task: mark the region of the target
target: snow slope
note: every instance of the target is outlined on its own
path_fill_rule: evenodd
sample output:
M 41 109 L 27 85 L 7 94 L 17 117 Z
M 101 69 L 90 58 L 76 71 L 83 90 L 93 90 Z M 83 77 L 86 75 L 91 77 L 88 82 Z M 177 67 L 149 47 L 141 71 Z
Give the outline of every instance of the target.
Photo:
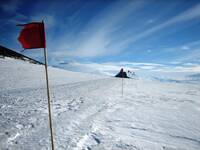
M 46 87 L 46 83 L 44 66 L 40 65 L 33 64 L 28 61 L 19 60 L 6 57 L 6 59 L 4 59 L 0 58 L 0 74 L 1 72 L 0 81 L 0 90 L 22 89 L 23 87 L 24 89 L 31 88 Z M 51 67 L 49 67 L 49 72 L 50 84 L 53 86 L 70 83 L 96 79 L 102 78 L 102 76 L 92 75 L 90 74 L 73 72 Z
M 122 98 L 121 93 L 121 79 L 104 77 L 66 71 L 50 67 L 51 85 L 51 93 L 53 109 L 53 124 L 54 128 L 56 149 L 63 150 L 104 150 L 102 149 L 111 150 L 200 150 L 200 86 L 197 84 L 169 82 L 161 82 L 156 80 L 136 79 L 124 79 L 124 94 Z M 0 79 L 0 149 L 3 150 L 43 150 L 50 149 L 50 141 L 47 112 L 47 104 L 45 84 L 43 80 L 43 66 L 30 64 L 22 61 L 10 59 L 0 59 L 0 70 L 1 74 Z

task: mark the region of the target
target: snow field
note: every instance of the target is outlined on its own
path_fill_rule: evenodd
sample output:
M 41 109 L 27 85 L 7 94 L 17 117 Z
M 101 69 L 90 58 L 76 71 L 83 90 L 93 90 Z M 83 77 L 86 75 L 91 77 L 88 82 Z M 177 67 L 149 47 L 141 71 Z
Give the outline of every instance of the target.
M 53 122 L 56 149 L 63 150 L 104 150 L 102 149 L 111 150 L 200 150 L 200 88 L 199 84 L 164 82 L 148 79 L 124 79 L 124 94 L 122 98 L 121 93 L 121 79 L 117 78 L 105 77 L 67 71 L 62 70 L 49 67 L 52 104 Z M 7 149 L 12 150 L 36 150 L 40 149 L 43 150 L 50 149 L 50 139 L 48 121 L 47 100 L 45 84 L 43 80 L 44 70 L 43 66 L 31 64 L 22 61 L 10 59 L 0 59 L 0 68 L 1 74 L 0 79 L 1 83 L 0 88 L 0 149 L 5 150 Z

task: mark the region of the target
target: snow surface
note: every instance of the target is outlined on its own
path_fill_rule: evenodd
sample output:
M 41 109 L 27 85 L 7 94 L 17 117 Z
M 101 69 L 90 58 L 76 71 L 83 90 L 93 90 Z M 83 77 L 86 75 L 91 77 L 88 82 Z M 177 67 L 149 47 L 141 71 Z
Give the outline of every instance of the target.
M 121 79 L 67 71 L 49 67 L 51 93 L 53 112 L 53 125 L 55 137 L 55 143 L 56 149 L 63 150 L 165 150 L 200 150 L 200 89 L 199 82 L 185 83 L 187 82 L 164 82 L 157 80 L 144 79 L 140 78 L 136 79 L 124 79 L 124 96 L 121 95 Z M 0 150 L 43 150 L 50 149 L 50 138 L 48 122 L 47 100 L 44 76 L 44 66 L 32 64 L 23 61 L 7 58 L 5 59 L 0 59 L 0 120 Z

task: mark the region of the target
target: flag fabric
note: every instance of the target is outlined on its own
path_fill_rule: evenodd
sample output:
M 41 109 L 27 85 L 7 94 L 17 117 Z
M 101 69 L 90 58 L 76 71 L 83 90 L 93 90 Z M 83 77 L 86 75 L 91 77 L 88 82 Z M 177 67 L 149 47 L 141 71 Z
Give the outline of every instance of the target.
M 23 45 L 21 46 L 25 49 L 44 48 L 46 48 L 45 34 L 44 23 L 42 22 L 34 22 L 26 24 L 21 24 L 17 26 L 23 26 L 23 29 L 22 29 L 18 38 L 18 41 Z

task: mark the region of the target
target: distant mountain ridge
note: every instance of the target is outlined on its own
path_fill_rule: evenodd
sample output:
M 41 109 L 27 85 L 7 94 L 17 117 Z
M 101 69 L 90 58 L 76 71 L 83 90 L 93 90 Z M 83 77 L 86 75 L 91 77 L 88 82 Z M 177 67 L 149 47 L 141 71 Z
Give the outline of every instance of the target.
M 34 59 L 24 55 L 13 50 L 12 50 L 0 45 L 0 56 L 7 57 L 11 57 L 16 59 L 20 59 L 25 61 L 29 61 L 30 63 L 39 64 L 43 64 L 43 63 Z

